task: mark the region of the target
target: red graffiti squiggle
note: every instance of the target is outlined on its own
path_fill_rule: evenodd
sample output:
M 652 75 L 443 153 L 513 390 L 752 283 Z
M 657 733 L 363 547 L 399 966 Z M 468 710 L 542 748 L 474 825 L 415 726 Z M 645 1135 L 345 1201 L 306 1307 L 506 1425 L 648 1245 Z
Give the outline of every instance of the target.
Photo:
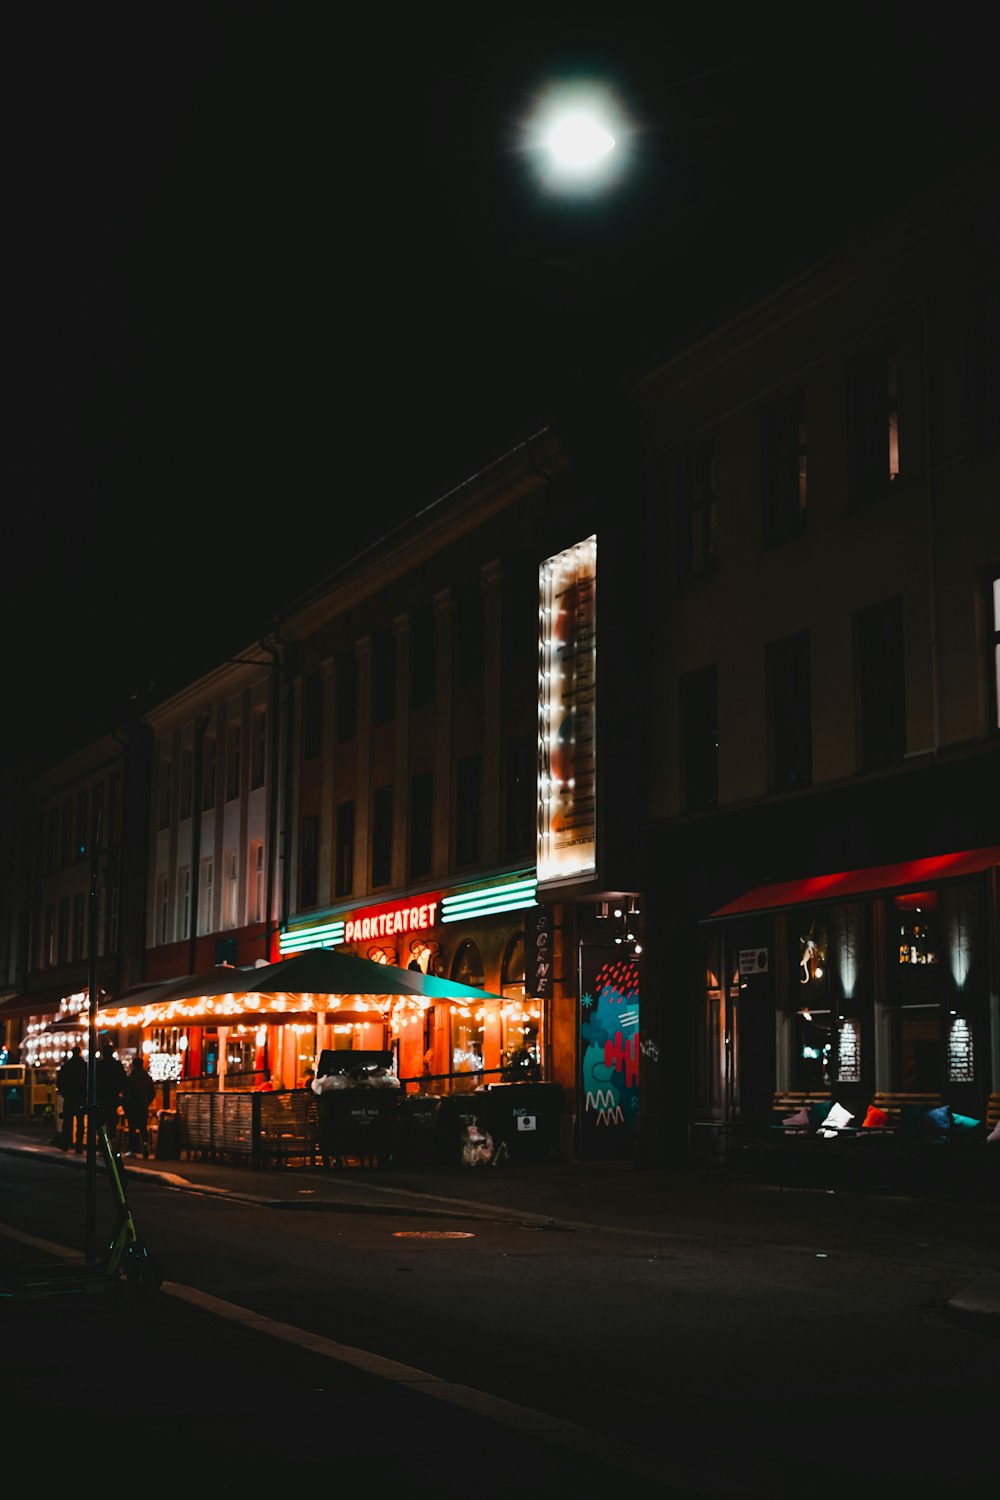
M 622 1033 L 617 1031 L 613 1041 L 606 1041 L 604 1048 L 604 1064 L 617 1072 L 621 1072 L 624 1064 L 626 1088 L 638 1083 L 640 1054 L 638 1035 L 624 1042 Z

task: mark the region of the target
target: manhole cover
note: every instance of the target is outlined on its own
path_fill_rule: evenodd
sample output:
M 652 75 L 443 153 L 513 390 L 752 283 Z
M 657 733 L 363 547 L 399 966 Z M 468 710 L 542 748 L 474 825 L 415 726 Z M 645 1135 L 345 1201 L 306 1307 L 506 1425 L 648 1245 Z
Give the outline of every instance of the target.
M 449 1239 L 475 1238 L 473 1232 L 459 1231 L 394 1231 L 392 1237 L 403 1238 Z

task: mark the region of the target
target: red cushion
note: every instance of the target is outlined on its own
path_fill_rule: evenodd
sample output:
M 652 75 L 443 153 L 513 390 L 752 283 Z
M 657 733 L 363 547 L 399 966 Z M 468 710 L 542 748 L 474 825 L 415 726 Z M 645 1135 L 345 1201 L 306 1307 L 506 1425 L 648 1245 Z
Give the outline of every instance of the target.
M 874 1127 L 883 1128 L 888 1126 L 889 1120 L 888 1112 L 870 1105 L 867 1110 L 866 1115 L 862 1123 L 862 1128 L 870 1128 Z

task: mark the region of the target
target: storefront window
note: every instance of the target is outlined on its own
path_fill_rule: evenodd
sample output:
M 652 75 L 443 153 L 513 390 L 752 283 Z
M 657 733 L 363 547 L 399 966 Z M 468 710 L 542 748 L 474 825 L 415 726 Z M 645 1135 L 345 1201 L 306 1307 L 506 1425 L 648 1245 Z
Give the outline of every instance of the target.
M 794 915 L 789 924 L 789 976 L 790 1004 L 796 1013 L 794 1026 L 791 1064 L 792 1086 L 800 1090 L 829 1090 L 834 1076 L 834 1030 L 835 1012 L 831 1004 L 831 987 L 828 954 L 827 913 L 804 910 Z
M 480 1006 L 453 1003 L 451 1009 L 451 1071 L 456 1074 L 477 1073 L 484 1068 L 485 1008 Z M 461 944 L 454 957 L 451 977 L 458 982 L 478 988 L 483 988 L 484 976 L 482 959 L 477 945 L 470 940 Z M 469 1089 L 482 1080 L 477 1077 L 469 1080 Z
M 892 898 L 889 958 L 893 1002 L 894 1086 L 917 1092 L 939 1092 L 955 1085 L 974 1085 L 977 1074 L 975 1046 L 984 1011 L 982 956 L 984 927 L 981 889 L 972 881 L 929 890 L 901 894 Z
M 540 1025 L 541 1017 L 540 1001 L 525 997 L 525 939 L 523 933 L 518 933 L 508 943 L 501 970 L 501 1064 L 515 1076 L 539 1076 L 541 1063 Z

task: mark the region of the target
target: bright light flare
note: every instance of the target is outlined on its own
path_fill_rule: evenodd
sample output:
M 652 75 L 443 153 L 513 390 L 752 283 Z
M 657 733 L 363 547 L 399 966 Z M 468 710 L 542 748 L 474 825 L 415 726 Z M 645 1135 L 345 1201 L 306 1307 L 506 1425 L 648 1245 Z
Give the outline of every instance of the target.
M 552 86 L 536 100 L 526 127 L 526 144 L 543 184 L 553 192 L 583 195 L 603 190 L 621 175 L 625 165 L 630 130 L 620 105 L 602 84 L 579 82 Z

